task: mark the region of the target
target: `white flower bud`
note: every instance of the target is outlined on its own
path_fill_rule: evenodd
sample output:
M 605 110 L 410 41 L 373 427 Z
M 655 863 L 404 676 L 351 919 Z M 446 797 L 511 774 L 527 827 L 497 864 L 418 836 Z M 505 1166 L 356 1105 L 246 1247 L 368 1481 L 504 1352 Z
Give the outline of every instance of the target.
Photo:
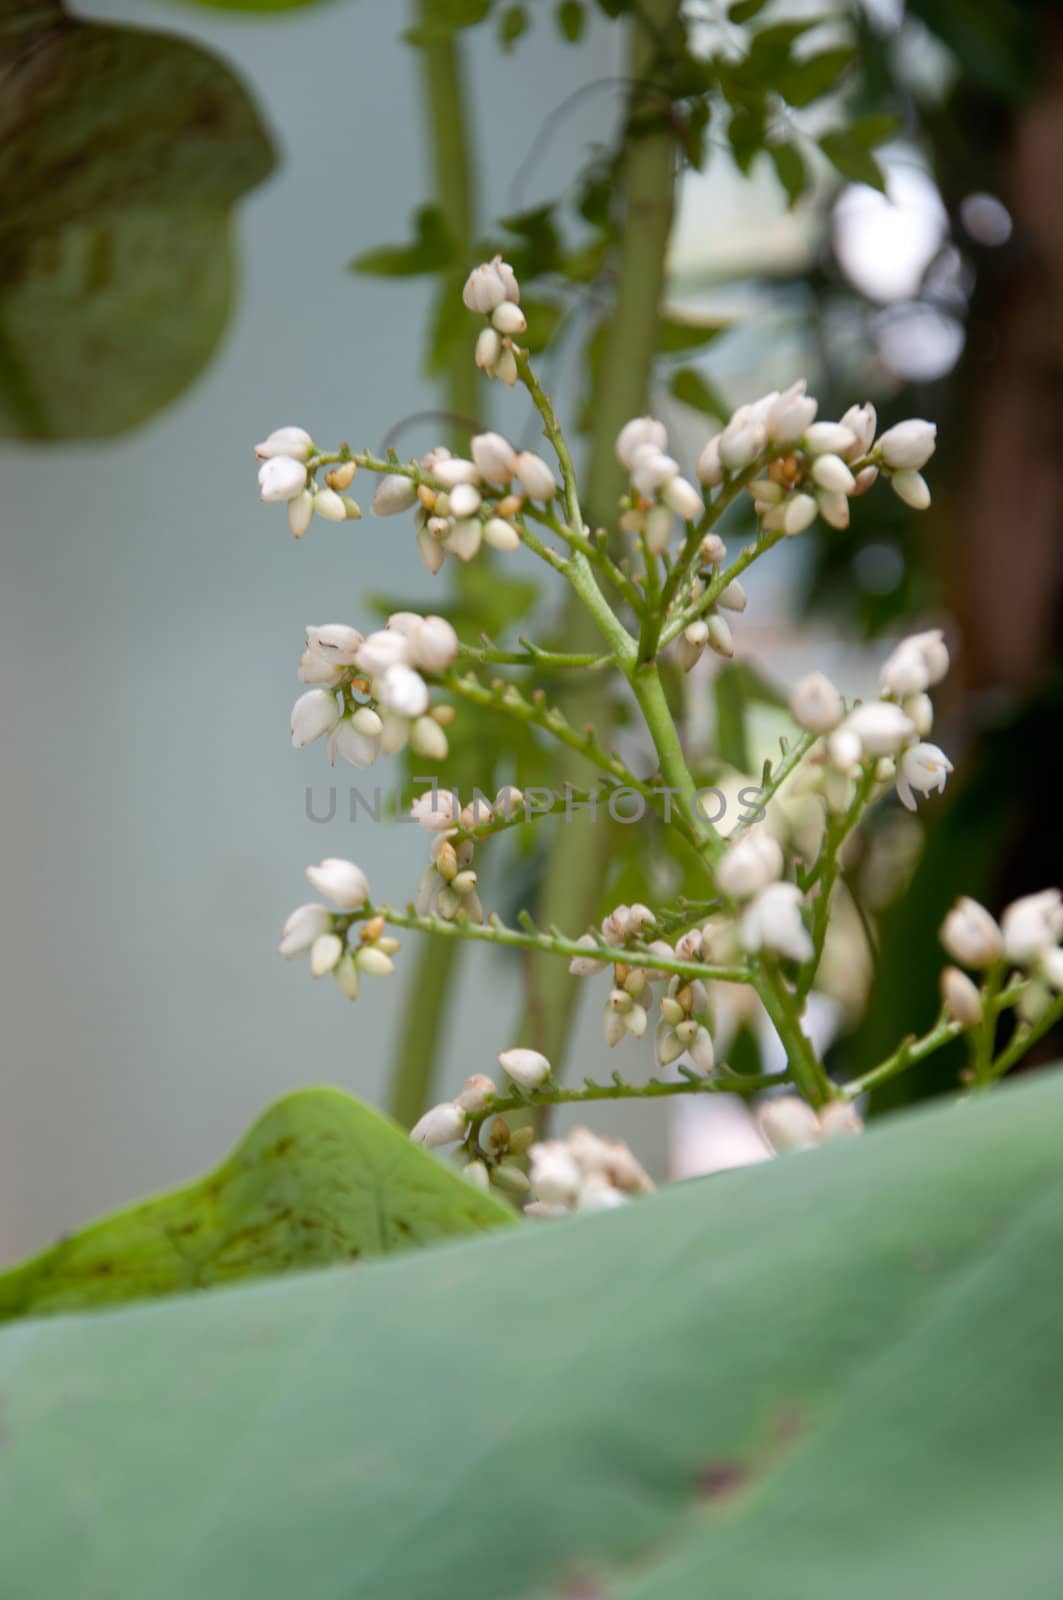
M 570 974 L 580 976 L 589 976 L 598 974 L 605 970 L 605 963 L 589 955 L 573 957 L 570 963 L 569 970 Z M 583 934 L 576 942 L 587 947 L 590 952 L 597 948 L 596 940 L 589 934 Z
M 576 1211 L 583 1213 L 595 1213 L 619 1208 L 629 1203 L 627 1197 L 612 1185 L 604 1175 L 592 1174 L 583 1181 L 576 1201 Z
M 838 1138 L 852 1137 L 860 1134 L 863 1130 L 863 1122 L 855 1105 L 843 1101 L 835 1100 L 820 1108 L 817 1113 L 821 1138 L 825 1143 Z
M 538 1087 L 550 1076 L 551 1068 L 548 1059 L 540 1053 L 530 1049 L 515 1047 L 499 1053 L 498 1061 L 511 1080 L 526 1090 L 533 1090 Z
M 504 348 L 494 368 L 493 376 L 503 383 L 507 387 L 514 387 L 518 380 L 519 372 L 513 351 L 509 348 Z
M 284 426 L 271 432 L 266 439 L 254 447 L 256 457 L 260 460 L 283 456 L 289 457 L 297 461 L 305 462 L 313 452 L 313 443 L 309 434 L 304 429 L 294 426 Z
M 476 1188 L 485 1193 L 490 1191 L 490 1176 L 487 1168 L 482 1160 L 473 1160 L 465 1165 L 461 1170 L 462 1177 Z
M 912 721 L 920 738 L 924 739 L 932 732 L 934 717 L 933 704 L 928 694 L 924 692 L 904 697 L 902 708 Z
M 363 637 L 358 630 L 346 624 L 328 624 L 306 627 L 306 637 L 308 648 L 333 664 L 341 667 L 352 666 L 357 663 L 359 649 L 363 642 Z
M 445 540 L 445 546 L 448 552 L 464 562 L 470 562 L 479 550 L 483 535 L 483 525 L 477 517 L 461 519 L 452 523 Z
M 371 505 L 372 512 L 379 516 L 388 516 L 400 513 L 410 508 L 416 503 L 417 495 L 416 487 L 412 479 L 400 474 L 388 474 L 381 478 L 376 486 Z
M 714 613 L 707 621 L 707 645 L 717 654 L 728 659 L 734 657 L 734 647 L 733 638 L 729 624 L 723 617 Z
M 514 462 L 514 472 L 525 494 L 531 499 L 546 503 L 557 493 L 557 485 L 553 474 L 547 463 L 534 453 L 522 450 L 516 456 Z
M 467 278 L 462 295 L 464 305 L 471 311 L 488 315 L 506 300 L 505 286 L 500 275 L 492 263 L 485 263 L 474 268 Z
M 360 945 L 353 958 L 358 969 L 370 976 L 385 976 L 392 975 L 394 971 L 394 964 L 386 952 L 371 944 Z
M 844 705 L 840 693 L 826 675 L 817 671 L 803 676 L 794 687 L 789 702 L 792 715 L 799 726 L 812 733 L 821 734 L 829 732 L 839 725 L 844 714 Z
M 430 833 L 441 834 L 453 829 L 457 826 L 461 809 L 451 791 L 440 789 L 426 791 L 412 802 L 411 815 L 420 826 Z
M 636 451 L 630 474 L 632 484 L 638 493 L 645 496 L 652 496 L 678 474 L 678 462 L 668 455 L 657 450 L 652 445 L 644 445 Z
M 848 529 L 850 521 L 850 510 L 848 498 L 841 492 L 822 490 L 815 495 L 819 512 L 828 525 L 839 530 Z
M 1001 921 L 1005 956 L 1017 965 L 1026 965 L 1035 961 L 1058 943 L 1063 932 L 1063 897 L 1058 889 L 1052 888 L 1020 898 L 1005 908 Z
M 332 972 L 343 955 L 343 945 L 341 939 L 333 933 L 328 933 L 318 936 L 310 949 L 310 966 L 312 977 L 319 978 Z
M 782 531 L 788 537 L 796 536 L 807 529 L 815 519 L 818 509 L 816 500 L 810 495 L 801 492 L 785 501 L 782 516 Z
M 368 635 L 357 649 L 356 664 L 363 672 L 375 677 L 386 671 L 389 666 L 408 662 L 409 643 L 401 632 L 382 628 Z
M 289 501 L 304 490 L 307 484 L 307 472 L 303 463 L 283 454 L 265 460 L 257 472 L 262 501 L 266 503 L 279 503 Z
M 411 1140 L 428 1148 L 435 1148 L 460 1141 L 464 1136 L 468 1121 L 467 1112 L 456 1103 L 450 1102 L 434 1106 L 421 1117 L 411 1130 L 410 1135 Z
M 529 1153 L 531 1187 L 538 1199 L 546 1203 L 567 1206 L 574 1202 L 583 1181 L 581 1170 L 565 1142 L 558 1140 L 546 1140 L 532 1144 Z
M 947 966 L 942 970 L 940 983 L 943 1006 L 950 1018 L 966 1027 L 976 1025 L 982 1020 L 983 1010 L 981 996 L 978 988 L 967 975 L 954 966 Z
M 907 469 L 893 472 L 890 482 L 894 493 L 913 509 L 926 510 L 931 503 L 931 495 L 929 485 L 918 471 Z
M 851 461 L 869 453 L 873 443 L 877 421 L 876 408 L 870 403 L 850 407 L 840 419 L 841 426 L 848 428 L 854 434 L 854 443 L 845 453 L 847 459 Z
M 856 444 L 857 438 L 852 429 L 840 423 L 823 421 L 814 423 L 806 429 L 802 442 L 807 451 L 812 454 L 833 453 L 844 457 Z
M 722 466 L 730 472 L 738 472 L 750 464 L 764 447 L 766 436 L 764 424 L 754 418 L 750 406 L 743 406 L 736 411 L 719 437 L 719 458 Z
M 319 938 L 332 930 L 332 915 L 327 908 L 317 903 L 309 903 L 296 908 L 289 916 L 284 925 L 279 953 L 289 959 L 304 955 Z
M 735 579 L 730 582 L 718 596 L 717 603 L 722 608 L 738 613 L 742 613 L 747 609 L 748 601 L 747 593 L 739 580 Z
M 744 948 L 750 952 L 766 949 L 799 962 L 810 959 L 815 950 L 801 915 L 801 892 L 797 885 L 784 882 L 770 884 L 760 892 L 743 913 L 739 927 L 739 937 Z
M 474 485 L 479 482 L 480 474 L 474 461 L 458 457 L 447 457 L 436 462 L 431 469 L 431 474 L 435 480 L 448 490 L 463 484 Z M 458 512 L 457 515 L 467 514 Z
M 423 670 L 434 673 L 441 673 L 451 665 L 458 654 L 459 640 L 454 628 L 445 618 L 434 615 L 417 618 L 416 624 L 406 636 L 411 664 Z
M 475 1074 L 466 1079 L 463 1089 L 455 1103 L 460 1107 L 471 1113 L 482 1112 L 496 1093 L 496 1085 L 490 1077 L 484 1074 Z
M 675 1030 L 675 1025 L 663 1020 L 658 1023 L 655 1033 L 655 1054 L 658 1065 L 663 1068 L 672 1064 L 684 1053 L 685 1047 Z
M 333 969 L 333 977 L 340 991 L 349 999 L 353 1001 L 357 999 L 360 991 L 360 974 L 353 956 L 347 951 Z
M 304 489 L 289 500 L 287 510 L 290 529 L 296 539 L 301 539 L 310 526 L 313 514 L 313 497 L 308 490 Z
M 508 485 L 515 471 L 516 452 L 504 437 L 493 431 L 474 436 L 471 441 L 471 455 L 480 476 L 488 482 L 501 486 Z
M 718 888 L 724 895 L 738 899 L 749 899 L 768 885 L 781 877 L 784 862 L 782 849 L 777 840 L 763 828 L 754 828 L 728 847 L 716 868 L 716 880 Z
M 926 795 L 936 791 L 943 793 L 948 776 L 953 770 L 953 765 L 943 751 L 936 745 L 920 742 L 904 750 L 898 758 L 896 787 L 898 795 L 906 809 L 915 812 L 917 805 L 915 793 Z
M 886 465 L 892 469 L 919 470 L 925 465 L 934 452 L 936 445 L 936 425 L 923 419 L 909 419 L 886 431 L 878 440 L 876 448 Z
M 858 734 L 844 724 L 830 734 L 827 744 L 828 759 L 836 774 L 847 775 L 863 759 L 863 748 Z M 833 786 L 827 794 L 829 807 L 836 812 L 847 807 L 850 797 L 848 787 Z
M 427 711 L 429 703 L 428 688 L 419 674 L 411 668 L 401 663 L 397 663 L 388 667 L 379 679 L 377 686 L 377 697 L 381 706 L 401 716 L 409 718 L 418 717 Z
M 475 362 L 477 367 L 489 374 L 493 373 L 498 364 L 503 351 L 501 336 L 494 327 L 488 326 L 483 329 L 478 336 L 475 347 Z
M 855 479 L 849 468 L 839 455 L 827 453 L 816 457 L 812 467 L 812 476 L 816 483 L 828 491 L 849 495 L 855 487 Z
M 664 424 L 653 417 L 645 416 L 632 419 L 622 427 L 616 439 L 615 452 L 618 460 L 629 472 L 633 465 L 636 454 L 642 447 L 648 446 L 657 452 L 665 452 L 667 448 L 667 432 Z
M 482 538 L 490 547 L 500 551 L 511 552 L 519 548 L 521 543 L 519 533 L 513 525 L 498 517 L 491 517 L 483 526 Z
M 450 495 L 450 514 L 458 519 L 474 516 L 479 510 L 481 503 L 481 496 L 479 491 L 472 483 L 461 483 L 454 488 Z
M 300 748 L 329 733 L 340 719 L 340 707 L 334 695 L 325 689 L 316 688 L 308 691 L 298 698 L 292 709 L 290 722 L 293 747 Z
M 708 624 L 702 618 L 687 627 L 675 644 L 676 658 L 681 671 L 690 672 L 700 659 L 708 641 L 709 631 Z
M 513 336 L 525 333 L 527 326 L 526 317 L 517 305 L 510 301 L 505 301 L 492 312 L 491 320 L 494 327 L 502 334 L 508 336 Z
M 317 490 L 313 498 L 313 506 L 314 512 L 325 520 L 336 523 L 347 520 L 347 508 L 342 497 L 333 490 L 328 488 Z
M 770 1147 L 777 1153 L 808 1149 L 821 1143 L 822 1131 L 816 1113 L 806 1102 L 793 1095 L 784 1095 L 764 1101 L 757 1110 L 757 1121 L 762 1135 Z
M 706 1075 L 712 1072 L 715 1062 L 713 1041 L 707 1029 L 699 1024 L 696 1031 L 695 1036 L 688 1048 L 690 1057 L 693 1064 L 698 1071 Z
M 422 527 L 417 533 L 416 538 L 417 552 L 422 562 L 432 575 L 436 575 L 444 563 L 446 553 L 439 541 L 430 534 Z
M 716 487 L 723 481 L 723 467 L 720 456 L 720 433 L 709 438 L 700 454 L 696 466 L 696 477 L 706 487 Z
M 704 513 L 704 504 L 698 492 L 688 480 L 676 474 L 664 484 L 662 496 L 668 507 L 686 522 L 696 521 Z
M 369 707 L 363 706 L 350 717 L 340 721 L 329 737 L 328 752 L 330 765 L 334 765 L 337 755 L 358 768 L 370 767 L 379 755 L 382 744 L 381 736 L 383 727 L 382 719 Z
M 434 761 L 442 761 L 446 759 L 449 749 L 447 737 L 442 727 L 431 716 L 420 716 L 415 719 L 410 730 L 409 741 L 411 749 L 418 755 Z
M 662 555 L 667 550 L 674 525 L 675 515 L 671 505 L 656 504 L 645 516 L 643 527 L 643 534 L 648 549 L 655 555 Z M 673 484 L 684 480 L 674 479 Z
M 859 738 L 863 755 L 868 758 L 895 755 L 916 736 L 914 725 L 898 705 L 880 701 L 863 704 L 849 714 L 843 727 Z
M 305 869 L 307 877 L 315 889 L 343 911 L 354 911 L 364 905 L 369 897 L 368 881 L 363 871 L 353 863 L 341 858 L 325 858 L 317 866 L 309 866 Z
M 784 445 L 796 443 L 814 421 L 818 408 L 818 402 L 812 397 L 806 395 L 806 381 L 801 379 L 775 398 L 768 410 L 765 420 L 767 438 L 775 444 Z
M 1042 953 L 1039 965 L 1041 974 L 1053 990 L 1057 992 L 1063 992 L 1063 949 L 1056 946 Z

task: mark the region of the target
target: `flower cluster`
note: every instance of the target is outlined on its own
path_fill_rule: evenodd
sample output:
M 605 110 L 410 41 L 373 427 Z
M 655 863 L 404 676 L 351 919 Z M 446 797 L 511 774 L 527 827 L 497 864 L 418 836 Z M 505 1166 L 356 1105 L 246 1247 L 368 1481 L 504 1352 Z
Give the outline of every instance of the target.
M 350 487 L 356 474 L 356 463 L 348 460 L 326 472 L 323 486 L 316 481 L 317 453 L 310 435 L 300 427 L 289 425 L 275 430 L 253 448 L 261 464 L 258 474 L 262 501 L 266 503 L 286 503 L 290 528 L 297 540 L 305 534 L 315 514 L 327 521 L 338 522 L 361 519 L 361 511 L 355 500 L 343 492 Z
M 445 759 L 448 749 L 445 727 L 454 715 L 451 706 L 429 706 L 429 688 L 422 674 L 440 675 L 455 661 L 459 646 L 456 633 L 446 618 L 408 613 L 392 614 L 386 628 L 364 636 L 352 627 L 340 623 L 308 628 L 298 674 L 303 683 L 314 685 L 296 700 L 291 713 L 292 744 L 297 748 L 327 736 L 329 762 L 334 765 L 337 754 L 359 768 L 371 765 L 381 753 L 394 753 L 409 743 L 416 754 L 435 760 Z
M 1005 908 L 999 923 L 985 907 L 970 897 L 960 897 L 946 916 L 939 934 L 945 951 L 957 965 L 944 968 L 941 979 L 943 1004 L 951 1017 L 966 1027 L 982 1022 L 987 987 L 991 993 L 1001 972 L 1009 967 L 1019 969 L 1029 981 L 1019 1002 L 1020 1014 L 1028 1021 L 1038 1020 L 1054 996 L 1063 992 L 1063 894 L 1055 887 L 1020 897 Z M 981 990 L 960 967 L 983 973 Z
M 862 1131 L 863 1123 L 857 1108 L 844 1102 L 834 1101 L 816 1110 L 795 1095 L 784 1094 L 766 1099 L 760 1106 L 757 1121 L 763 1138 L 775 1154 L 808 1149 L 837 1138 L 854 1136 Z
M 520 308 L 520 289 L 512 266 L 497 255 L 491 261 L 478 266 L 470 273 L 463 290 L 463 303 L 468 310 L 485 315 L 488 323 L 477 338 L 475 353 L 476 365 L 489 377 L 498 379 L 508 387 L 513 387 L 519 378 L 512 340 L 526 330 L 526 319 Z
M 352 1000 L 357 999 L 362 975 L 389 976 L 395 971 L 392 958 L 399 948 L 399 940 L 386 932 L 386 920 L 378 915 L 359 922 L 349 914 L 361 911 L 369 899 L 369 884 L 364 872 L 355 864 L 342 858 L 327 858 L 315 866 L 308 866 L 305 873 L 312 885 L 345 915 L 339 915 L 314 901 L 295 908 L 285 923 L 279 952 L 290 959 L 308 955 L 312 977 L 319 978 L 331 973 L 342 993 Z

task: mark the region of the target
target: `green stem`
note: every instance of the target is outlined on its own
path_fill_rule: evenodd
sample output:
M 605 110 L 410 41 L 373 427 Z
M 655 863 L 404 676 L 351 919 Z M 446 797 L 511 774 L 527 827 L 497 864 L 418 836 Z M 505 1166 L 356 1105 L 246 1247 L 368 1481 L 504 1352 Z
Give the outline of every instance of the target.
M 818 1107 L 836 1097 L 836 1091 L 800 1025 L 800 1000 L 787 987 L 774 961 L 763 957 L 760 966 L 760 974 L 754 979 L 756 990 L 786 1051 L 789 1069 L 794 1084 L 809 1103 Z
M 1036 1022 L 1019 1024 L 1011 1041 L 992 1063 L 989 1074 L 989 1081 L 996 1081 L 1008 1072 L 1063 1016 L 1063 995 L 1059 995 Z
M 841 852 L 846 841 L 863 814 L 875 784 L 877 761 L 872 760 L 867 766 L 857 783 L 852 801 L 844 812 L 831 815 L 827 825 L 821 850 L 807 881 L 803 885 L 806 891 L 814 884 L 818 884 L 818 893 L 813 903 L 812 921 L 813 955 L 803 968 L 798 981 L 797 992 L 800 997 L 806 996 L 811 988 L 821 962 L 829 920 L 831 899 L 841 868 Z
M 662 1098 L 686 1095 L 723 1094 L 753 1095 L 778 1086 L 786 1079 L 778 1074 L 762 1075 L 729 1074 L 710 1078 L 692 1077 L 676 1082 L 650 1081 L 644 1084 L 613 1083 L 598 1084 L 586 1079 L 583 1087 L 567 1089 L 557 1085 L 524 1093 L 500 1094 L 491 1097 L 485 1108 L 470 1118 L 470 1126 L 477 1134 L 484 1121 L 495 1115 L 542 1106 L 547 1107 L 595 1102 Z
M 910 1037 L 903 1041 L 892 1054 L 876 1067 L 844 1085 L 841 1092 L 845 1099 L 852 1100 L 871 1092 L 929 1056 L 959 1036 L 964 1030 L 963 1024 L 952 1020 L 942 1013 L 929 1031 L 919 1038 Z

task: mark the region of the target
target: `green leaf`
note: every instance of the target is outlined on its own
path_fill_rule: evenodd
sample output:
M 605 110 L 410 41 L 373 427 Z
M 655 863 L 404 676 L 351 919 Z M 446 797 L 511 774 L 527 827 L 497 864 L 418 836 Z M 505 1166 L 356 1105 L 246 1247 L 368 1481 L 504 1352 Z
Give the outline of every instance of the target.
M 455 244 L 442 210 L 433 204 L 417 208 L 413 218 L 414 240 L 410 245 L 376 247 L 351 260 L 351 269 L 364 274 L 382 276 L 411 276 L 438 272 L 452 265 L 455 257 Z
M 735 3 L 728 7 L 728 20 L 733 23 L 741 25 L 753 19 L 767 4 L 769 0 L 735 0 Z
M 221 1166 L 197 1182 L 108 1216 L 0 1276 L 0 1320 L 202 1288 L 338 1261 L 350 1261 L 424 1244 L 446 1236 L 506 1225 L 515 1214 L 492 1196 L 479 1191 L 412 1142 L 402 1130 L 369 1107 L 337 1090 L 320 1088 L 295 1091 L 268 1108 Z
M 662 314 L 658 320 L 657 350 L 664 355 L 670 355 L 704 347 L 731 328 L 734 322 L 728 320 L 694 319 L 673 315 Z
M 507 7 L 500 13 L 498 23 L 498 37 L 501 48 L 505 51 L 510 51 L 529 26 L 529 20 L 526 8 L 520 4 Z
M 768 154 L 774 166 L 776 174 L 786 193 L 791 207 L 797 203 L 807 187 L 809 174 L 803 158 L 797 146 L 791 142 L 768 146 Z
M 555 9 L 555 16 L 559 30 L 568 42 L 575 43 L 579 41 L 584 31 L 586 22 L 586 13 L 580 0 L 561 0 Z
M 1057 1333 L 1063 1313 L 1063 1170 L 1059 1158 L 1063 1078 L 1054 1072 L 982 1097 L 894 1118 L 858 1139 L 670 1189 L 607 1215 L 545 1223 L 392 1261 L 110 1312 L 24 1324 L 0 1334 L 5 1592 L 22 1600 L 338 1599 L 475 1600 L 597 1592 L 611 1600 L 686 1600 L 705 1595 L 821 1600 L 896 1600 L 897 1595 L 1048 1600 L 1059 1592 L 1063 1411 Z
M 823 152 L 841 175 L 852 182 L 864 183 L 885 193 L 885 178 L 878 163 L 866 146 L 853 137 L 845 130 L 838 129 L 823 135 L 818 142 Z
M 826 50 L 792 63 L 786 71 L 780 73 L 774 87 L 790 105 L 799 108 L 807 107 L 815 100 L 836 90 L 839 78 L 855 59 L 857 51 L 849 45 Z
M 720 394 L 696 368 L 684 367 L 675 371 L 670 378 L 669 389 L 673 396 L 682 403 L 721 420 L 729 418 L 732 410 Z
M 904 124 L 904 118 L 898 113 L 887 112 L 862 116 L 850 123 L 847 130 L 850 136 L 869 148 L 873 148 L 891 138 L 901 130 Z
M 755 157 L 765 145 L 765 108 L 762 104 L 756 107 L 741 107 L 732 113 L 728 126 L 728 139 L 735 164 L 744 175 L 748 175 Z
M 274 153 L 258 110 L 227 64 L 201 47 L 165 34 L 81 21 L 52 4 L 7 7 L 0 25 L 0 58 L 5 62 L 0 150 L 0 435 L 59 440 L 110 437 L 139 425 L 176 399 L 204 370 L 225 330 L 238 287 L 230 217 L 238 199 L 271 171 Z

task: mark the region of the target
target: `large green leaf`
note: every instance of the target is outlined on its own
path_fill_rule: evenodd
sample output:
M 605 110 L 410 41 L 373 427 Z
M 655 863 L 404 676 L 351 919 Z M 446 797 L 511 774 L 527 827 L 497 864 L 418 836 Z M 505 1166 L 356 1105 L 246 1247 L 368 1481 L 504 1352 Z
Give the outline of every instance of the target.
M 856 1140 L 665 1192 L 605 1216 L 541 1225 L 349 1271 L 324 1271 L 212 1295 L 16 1326 L 0 1334 L 0 1390 L 5 1398 L 0 1490 L 5 1505 L 4 1592 L 23 1600 L 227 1600 L 250 1594 L 258 1600 L 467 1600 L 593 1594 L 616 1600 L 848 1600 L 1056 1599 L 1063 1556 L 1063 1394 L 1057 1373 L 1063 1239 L 1063 1076 L 1054 1074 L 985 1098 L 901 1115 Z
M 173 400 L 199 374 L 214 352 L 229 316 L 236 278 L 229 214 L 237 199 L 270 171 L 272 147 L 253 102 L 231 70 L 206 50 L 177 38 L 72 19 L 57 3 L 13 8 L 0 22 L 0 195 L 0 434 L 52 439 L 102 437 L 133 427 Z
M 324 1263 L 357 1260 L 515 1221 L 515 1213 L 495 1198 L 483 1193 L 414 1144 L 398 1127 L 354 1098 L 334 1089 L 301 1089 L 268 1108 L 221 1166 L 197 1182 L 106 1217 L 0 1276 L 0 1320 L 207 1287 Z

